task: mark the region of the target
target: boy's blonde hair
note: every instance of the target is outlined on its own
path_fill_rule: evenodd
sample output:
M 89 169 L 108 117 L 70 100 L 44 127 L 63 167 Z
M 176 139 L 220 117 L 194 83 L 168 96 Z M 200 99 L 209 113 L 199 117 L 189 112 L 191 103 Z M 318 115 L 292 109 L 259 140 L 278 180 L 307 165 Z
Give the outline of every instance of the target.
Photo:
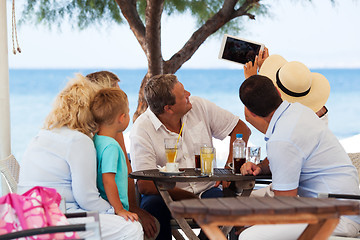
M 92 100 L 90 105 L 90 109 L 97 124 L 112 124 L 119 113 L 126 114 L 129 109 L 127 96 L 125 92 L 118 88 L 107 88 L 99 90 Z
M 90 80 L 90 81 L 98 84 L 102 87 L 105 88 L 116 87 L 120 81 L 118 77 L 114 73 L 107 71 L 99 71 L 97 72 L 91 73 L 87 75 L 86 74 L 86 78 Z
M 91 113 L 90 108 L 90 102 L 93 97 L 96 93 L 101 87 L 98 85 L 89 81 L 83 76 L 81 74 L 77 74 L 75 78 L 70 80 L 64 89 L 58 94 L 54 103 L 53 108 L 47 117 L 44 124 L 44 128 L 49 130 L 66 126 L 71 129 L 79 131 L 91 137 L 93 132 L 95 132 L 97 126 Z

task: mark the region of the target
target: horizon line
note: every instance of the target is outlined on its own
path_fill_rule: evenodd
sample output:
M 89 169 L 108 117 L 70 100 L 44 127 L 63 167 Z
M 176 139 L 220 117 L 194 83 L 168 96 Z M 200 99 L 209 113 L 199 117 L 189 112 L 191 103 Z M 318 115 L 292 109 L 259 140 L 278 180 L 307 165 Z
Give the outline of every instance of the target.
M 133 67 L 126 68 L 122 67 L 9 67 L 9 70 L 83 70 L 98 69 L 121 70 L 145 70 L 145 71 L 149 68 L 141 67 L 137 67 L 139 68 Z M 237 68 L 228 68 L 224 67 L 214 68 L 207 67 L 209 68 L 201 67 L 186 67 L 178 69 L 178 71 L 183 70 L 239 70 L 243 71 L 243 67 Z M 318 66 L 320 67 L 309 67 L 309 69 L 322 69 L 327 70 L 325 69 L 338 70 L 360 70 L 360 66 L 348 67 L 322 67 Z

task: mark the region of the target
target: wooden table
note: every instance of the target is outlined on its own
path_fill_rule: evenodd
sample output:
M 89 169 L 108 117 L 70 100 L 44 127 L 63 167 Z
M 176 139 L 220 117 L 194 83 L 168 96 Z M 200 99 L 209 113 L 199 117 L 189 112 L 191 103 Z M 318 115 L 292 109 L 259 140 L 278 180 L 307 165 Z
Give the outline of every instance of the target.
M 267 176 L 248 176 L 236 175 L 232 173 L 229 169 L 218 168 L 214 169 L 214 176 L 201 176 L 200 169 L 189 168 L 185 168 L 183 173 L 179 175 L 174 175 L 170 176 L 160 173 L 158 169 L 145 170 L 141 171 L 136 171 L 129 174 L 129 177 L 140 180 L 149 180 L 153 181 L 168 208 L 173 201 L 170 195 L 167 190 L 174 188 L 177 182 L 198 182 L 221 181 L 229 181 L 234 182 L 235 190 L 237 192 L 242 196 L 249 196 L 255 184 L 255 178 L 267 178 Z M 198 239 L 186 221 L 185 218 L 173 216 L 189 239 Z
M 308 226 L 299 238 L 303 240 L 314 239 L 318 240 L 327 239 L 331 235 L 338 223 L 340 215 L 356 215 L 360 214 L 358 201 L 313 198 L 291 197 L 252 197 L 248 198 L 240 197 L 235 197 L 231 198 L 201 199 L 184 200 L 171 203 L 169 207 L 174 217 L 182 217 L 193 218 L 200 226 L 209 238 L 216 240 L 226 239 L 223 233 L 219 230 L 218 226 L 223 226 L 232 225 L 243 226 L 261 224 L 278 224 L 301 223 L 308 223 Z

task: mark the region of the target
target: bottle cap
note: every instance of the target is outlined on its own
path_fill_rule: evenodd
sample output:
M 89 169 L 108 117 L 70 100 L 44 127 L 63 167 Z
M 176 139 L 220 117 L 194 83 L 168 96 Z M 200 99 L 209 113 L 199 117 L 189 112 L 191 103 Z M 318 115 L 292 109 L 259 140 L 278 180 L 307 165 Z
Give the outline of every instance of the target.
M 243 134 L 236 134 L 236 138 L 242 138 L 243 136 Z

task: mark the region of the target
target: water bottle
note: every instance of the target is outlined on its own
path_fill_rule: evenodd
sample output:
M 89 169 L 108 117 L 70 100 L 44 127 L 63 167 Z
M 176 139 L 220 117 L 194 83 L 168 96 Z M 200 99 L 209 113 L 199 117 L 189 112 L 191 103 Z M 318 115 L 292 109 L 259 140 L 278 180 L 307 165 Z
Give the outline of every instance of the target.
M 242 139 L 243 135 L 241 134 L 236 134 L 236 138 L 233 143 L 233 172 L 234 174 L 238 174 L 242 173 L 240 171 L 241 166 L 246 162 L 246 144 L 244 140 Z

